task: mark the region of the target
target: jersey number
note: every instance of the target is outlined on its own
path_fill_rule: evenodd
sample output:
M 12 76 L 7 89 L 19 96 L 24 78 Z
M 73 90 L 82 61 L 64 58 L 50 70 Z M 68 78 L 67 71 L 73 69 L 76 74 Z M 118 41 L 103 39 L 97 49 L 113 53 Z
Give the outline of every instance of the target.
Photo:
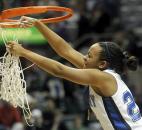
M 124 105 L 125 104 L 127 104 L 127 111 L 129 116 L 130 116 L 133 121 L 134 122 L 139 121 L 137 120 L 141 119 L 141 115 L 138 107 L 136 104 L 134 99 L 132 95 L 129 91 L 126 91 L 123 96 Z

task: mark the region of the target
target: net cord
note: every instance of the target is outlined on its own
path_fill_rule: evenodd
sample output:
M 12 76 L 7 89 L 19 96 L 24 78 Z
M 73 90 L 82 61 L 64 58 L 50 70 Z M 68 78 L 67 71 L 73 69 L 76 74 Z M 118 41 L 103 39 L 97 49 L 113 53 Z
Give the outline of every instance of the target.
M 1 94 L 0 99 L 2 99 L 8 102 L 14 106 L 15 107 L 19 107 L 23 110 L 23 114 L 26 122 L 29 126 L 33 126 L 33 124 L 29 124 L 28 119 L 32 118 L 31 117 L 31 113 L 29 105 L 27 98 L 26 87 L 26 82 L 24 79 L 24 75 L 23 71 L 33 66 L 35 64 L 29 65 L 31 66 L 24 68 L 26 69 L 22 69 L 22 66 L 19 57 L 11 55 L 7 49 L 3 57 L 0 57 L 0 70 L 1 82 L 0 92 Z M 7 42 L 9 41 L 7 37 L 6 36 L 6 31 L 0 26 L 1 35 L 4 43 L 5 47 L 7 46 Z M 11 34 L 12 36 L 12 41 L 16 41 L 18 44 L 18 39 L 17 39 L 15 34 Z

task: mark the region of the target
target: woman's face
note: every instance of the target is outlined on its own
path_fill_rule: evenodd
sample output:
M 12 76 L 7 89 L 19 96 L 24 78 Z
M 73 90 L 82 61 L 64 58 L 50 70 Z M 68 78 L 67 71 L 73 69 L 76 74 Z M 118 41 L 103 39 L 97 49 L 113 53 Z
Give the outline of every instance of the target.
M 100 58 L 98 57 L 100 57 L 100 53 L 102 50 L 102 49 L 99 45 L 99 43 L 96 43 L 92 45 L 89 50 L 88 53 L 84 58 L 84 68 L 94 68 L 99 69 L 100 62 Z

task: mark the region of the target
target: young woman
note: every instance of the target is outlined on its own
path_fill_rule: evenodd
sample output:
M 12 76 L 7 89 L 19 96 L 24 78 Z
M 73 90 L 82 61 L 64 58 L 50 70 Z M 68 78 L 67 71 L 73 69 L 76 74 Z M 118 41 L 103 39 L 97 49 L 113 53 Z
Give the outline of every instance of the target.
M 122 80 L 120 75 L 124 73 L 125 69 L 128 68 L 132 70 L 136 70 L 137 66 L 137 62 L 136 58 L 132 56 L 130 57 L 125 52 L 124 54 L 117 44 L 110 42 L 99 42 L 92 45 L 89 50 L 87 55 L 85 56 L 75 50 L 65 41 L 59 36 L 38 20 L 34 20 L 30 18 L 25 17 L 21 19 L 26 23 L 25 26 L 31 26 L 33 23 L 39 30 L 47 39 L 50 44 L 58 54 L 66 59 L 79 68 L 75 68 L 69 67 L 51 59 L 42 56 L 22 47 L 22 46 L 15 42 L 9 42 L 8 46 L 7 46 L 11 53 L 14 55 L 26 58 L 40 67 L 40 68 L 53 75 L 73 82 L 78 84 L 85 85 L 89 85 L 89 90 L 90 96 L 89 103 L 91 108 L 100 122 L 104 130 L 142 130 L 142 120 L 140 112 L 138 107 L 134 100 L 134 99 L 129 89 L 126 84 Z

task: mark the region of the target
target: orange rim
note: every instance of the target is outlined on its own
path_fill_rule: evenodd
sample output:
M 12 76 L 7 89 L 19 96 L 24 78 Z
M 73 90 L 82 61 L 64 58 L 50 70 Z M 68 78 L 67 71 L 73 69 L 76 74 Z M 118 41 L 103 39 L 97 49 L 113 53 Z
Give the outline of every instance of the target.
M 0 26 L 3 27 L 19 27 L 20 23 L 19 25 L 19 20 L 16 20 L 10 19 L 18 16 L 20 16 L 32 14 L 36 14 L 45 13 L 49 11 L 64 12 L 66 13 L 66 15 L 53 18 L 41 19 L 40 20 L 41 22 L 46 23 L 51 23 L 63 21 L 69 18 L 73 15 L 73 11 L 69 8 L 56 6 L 31 6 L 27 7 L 22 7 L 9 9 L 5 10 L 0 13 Z

